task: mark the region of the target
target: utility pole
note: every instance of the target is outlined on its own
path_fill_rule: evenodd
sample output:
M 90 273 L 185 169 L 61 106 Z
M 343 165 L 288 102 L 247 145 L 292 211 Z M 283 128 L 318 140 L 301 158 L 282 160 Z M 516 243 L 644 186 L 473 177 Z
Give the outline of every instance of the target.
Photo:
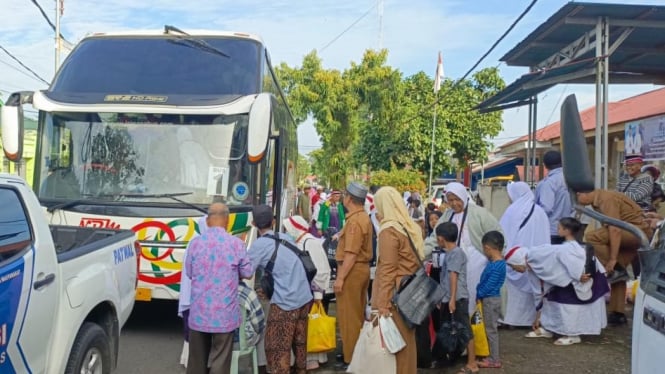
M 59 67 L 60 53 L 61 44 L 60 31 L 60 25 L 61 5 L 62 7 L 61 0 L 56 0 L 55 13 L 56 13 L 55 32 L 55 65 L 54 76 L 57 72 Z
M 378 47 L 380 51 L 383 47 L 383 21 L 384 1 L 380 0 L 378 4 L 379 27 L 379 36 Z

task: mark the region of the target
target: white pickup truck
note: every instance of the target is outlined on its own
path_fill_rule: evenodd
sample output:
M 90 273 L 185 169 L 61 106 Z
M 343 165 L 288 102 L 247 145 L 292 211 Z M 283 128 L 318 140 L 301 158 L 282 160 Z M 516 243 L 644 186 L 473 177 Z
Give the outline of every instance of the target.
M 127 230 L 122 231 L 66 226 L 49 226 L 44 211 L 33 192 L 21 178 L 0 173 L 0 373 L 6 374 L 21 373 L 109 373 L 115 368 L 118 353 L 120 329 L 129 317 L 134 305 L 137 276 L 137 258 L 134 232 Z

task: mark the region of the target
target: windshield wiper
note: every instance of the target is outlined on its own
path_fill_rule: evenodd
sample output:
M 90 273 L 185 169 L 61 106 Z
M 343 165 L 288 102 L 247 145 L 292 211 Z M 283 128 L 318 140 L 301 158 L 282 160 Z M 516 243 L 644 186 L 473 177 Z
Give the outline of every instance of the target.
M 20 231 L 18 231 L 18 232 L 1 235 L 0 236 L 0 240 L 5 240 L 16 236 L 24 232 L 24 230 Z
M 87 203 L 91 201 L 90 199 L 75 199 L 77 200 L 73 200 L 54 205 L 47 208 L 47 212 L 52 213 L 57 210 L 64 209 L 83 204 Z
M 178 193 L 154 194 L 141 194 L 123 193 L 115 195 L 115 196 L 127 198 L 164 198 L 173 200 L 187 206 L 204 213 L 204 215 L 208 213 L 206 209 L 198 207 L 197 205 L 187 202 L 178 198 L 178 196 L 185 196 L 193 194 L 192 192 L 182 192 Z
M 112 194 L 99 195 L 96 197 L 109 197 L 118 198 L 122 197 L 127 198 L 168 198 L 199 211 L 207 215 L 207 210 L 177 198 L 179 196 L 184 196 L 191 195 L 193 192 L 182 192 L 178 193 L 156 194 L 134 194 L 130 193 Z M 47 212 L 52 213 L 57 210 L 65 209 L 82 204 L 94 204 L 94 200 L 88 199 L 76 199 L 51 206 L 47 208 Z
M 172 32 L 176 32 L 182 35 L 176 37 L 178 39 L 172 39 L 166 40 L 171 43 L 187 46 L 198 49 L 207 52 L 215 54 L 226 58 L 230 58 L 230 56 L 217 48 L 211 45 L 207 42 L 205 40 L 199 39 L 186 38 L 182 36 L 190 36 L 189 34 L 173 26 L 169 25 L 165 25 L 164 30 L 165 34 L 172 34 Z

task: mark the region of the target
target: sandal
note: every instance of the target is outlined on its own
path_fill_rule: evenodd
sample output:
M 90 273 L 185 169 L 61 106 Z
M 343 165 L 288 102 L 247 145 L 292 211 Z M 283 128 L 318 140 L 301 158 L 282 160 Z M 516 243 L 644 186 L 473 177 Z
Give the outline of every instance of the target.
M 501 368 L 502 366 L 501 362 L 499 361 L 495 361 L 486 358 L 482 360 L 477 362 L 478 367 L 481 368 Z
M 581 338 L 578 336 L 565 336 L 558 339 L 554 342 L 554 345 L 561 346 L 566 346 L 581 343 Z
M 480 370 L 473 371 L 472 369 L 465 365 L 456 373 L 459 374 L 474 374 L 479 373 Z
M 541 327 L 538 328 L 538 329 L 531 331 L 524 336 L 527 338 L 549 338 L 553 337 L 553 334 L 546 330 Z

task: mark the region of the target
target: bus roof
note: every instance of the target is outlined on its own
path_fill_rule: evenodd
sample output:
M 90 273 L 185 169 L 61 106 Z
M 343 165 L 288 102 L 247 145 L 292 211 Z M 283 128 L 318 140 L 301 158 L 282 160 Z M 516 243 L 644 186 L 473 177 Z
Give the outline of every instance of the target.
M 264 44 L 262 38 L 258 35 L 249 33 L 232 31 L 222 31 L 204 30 L 195 29 L 191 30 L 182 30 L 191 36 L 201 37 L 210 36 L 233 37 L 250 39 L 258 42 L 263 45 Z M 83 39 L 108 36 L 112 37 L 119 36 L 158 36 L 167 35 L 162 28 L 161 30 L 131 30 L 107 32 L 98 32 L 90 33 L 83 38 Z M 182 34 L 175 33 L 169 35 L 180 35 Z

